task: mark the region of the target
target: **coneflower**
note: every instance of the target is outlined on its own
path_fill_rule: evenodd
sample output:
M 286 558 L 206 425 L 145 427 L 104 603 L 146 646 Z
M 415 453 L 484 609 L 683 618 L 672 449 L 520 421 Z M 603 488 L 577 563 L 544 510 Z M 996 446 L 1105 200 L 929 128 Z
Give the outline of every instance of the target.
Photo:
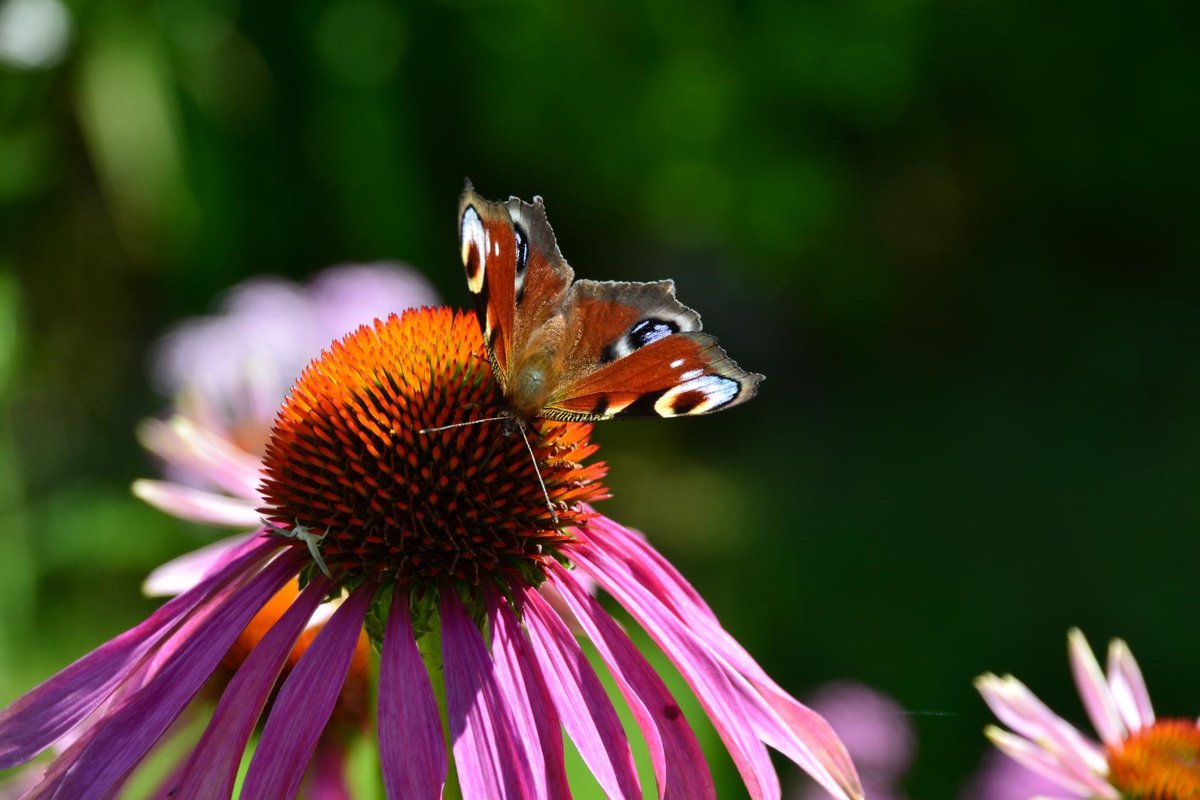
M 336 343 L 306 369 L 277 417 L 265 458 L 263 525 L 256 536 L 219 552 L 198 584 L 169 601 L 146 621 L 92 652 L 0 713 L 0 768 L 21 764 L 75 729 L 83 734 L 52 761 L 32 797 L 110 797 L 227 657 L 243 631 L 279 591 L 297 578 L 304 588 L 247 653 L 227 685 L 199 744 L 175 777 L 174 797 L 229 797 L 246 747 L 315 609 L 333 597 L 341 601 L 275 693 L 241 789 L 244 797 L 295 797 L 355 658 L 364 623 L 380 651 L 377 728 L 384 784 L 391 798 L 436 798 L 452 788 L 467 798 L 568 797 L 561 732 L 566 731 L 605 792 L 611 797 L 642 798 L 629 742 L 610 699 L 563 616 L 569 617 L 596 647 L 647 743 L 660 798 L 714 797 L 712 780 L 696 738 L 663 681 L 580 580 L 587 575 L 620 603 L 668 656 L 692 688 L 733 757 L 752 798 L 778 797 L 781 789 L 766 746 L 791 758 L 837 798 L 863 797 L 854 768 L 831 727 L 775 684 L 723 628 L 695 590 L 644 540 L 593 511 L 589 504 L 606 496 L 587 425 L 541 421 L 530 430 L 536 464 L 519 437 L 506 436 L 499 422 L 421 434 L 423 430 L 504 412 L 474 319 L 443 310 L 421 309 L 365 327 Z M 561 524 L 553 526 L 537 476 L 540 472 Z M 561 597 L 561 612 L 537 590 L 550 587 Z
M 1077 688 L 1101 742 L 1095 742 L 1045 706 L 1022 683 L 1011 676 L 998 677 L 989 673 L 977 678 L 976 685 L 991 709 L 1013 732 L 990 726 L 986 734 L 1003 752 L 1030 769 L 1051 780 L 1073 797 L 1109 800 L 1200 800 L 1200 725 L 1193 719 L 1157 719 L 1139 667 L 1123 640 L 1113 640 L 1110 644 L 1105 675 L 1081 632 L 1074 628 L 1069 634 L 1069 657 Z

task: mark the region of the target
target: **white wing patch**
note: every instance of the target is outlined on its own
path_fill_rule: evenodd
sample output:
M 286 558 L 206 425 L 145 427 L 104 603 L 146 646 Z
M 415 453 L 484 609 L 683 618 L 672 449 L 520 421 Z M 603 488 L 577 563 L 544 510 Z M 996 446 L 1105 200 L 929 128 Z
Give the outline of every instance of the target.
M 741 391 L 741 383 L 719 375 L 708 374 L 686 380 L 663 393 L 654 404 L 654 411 L 663 418 L 686 415 L 701 414 L 718 409 L 735 399 Z

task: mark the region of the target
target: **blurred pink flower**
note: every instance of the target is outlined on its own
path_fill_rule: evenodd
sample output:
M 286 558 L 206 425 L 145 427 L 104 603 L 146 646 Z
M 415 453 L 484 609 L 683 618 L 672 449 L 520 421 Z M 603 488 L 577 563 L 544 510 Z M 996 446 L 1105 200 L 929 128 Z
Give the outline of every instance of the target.
M 1053 782 L 1060 792 L 1072 797 L 1110 799 L 1153 797 L 1159 800 L 1193 800 L 1200 797 L 1200 727 L 1192 720 L 1156 719 L 1138 664 L 1123 641 L 1114 639 L 1109 646 L 1106 675 L 1079 629 L 1069 631 L 1067 650 L 1075 682 L 1089 717 L 1102 742 L 1087 737 L 1044 705 L 1017 678 L 987 674 L 976 679 L 976 686 L 991 709 L 1013 732 L 990 725 L 986 735 L 1008 756 Z
M 168 513 L 196 522 L 245 529 L 259 528 L 260 461 L 274 418 L 295 378 L 330 343 L 365 323 L 411 307 L 436 303 L 434 291 L 420 275 L 401 264 L 381 263 L 330 267 L 303 286 L 278 277 L 251 278 L 228 291 L 215 315 L 187 320 L 168 333 L 157 346 L 153 360 L 156 381 L 174 402 L 174 413 L 164 420 L 145 420 L 138 433 L 143 445 L 162 459 L 169 481 L 141 480 L 134 483 L 134 494 Z M 148 583 L 153 594 L 174 594 L 168 587 L 157 585 L 157 574 Z
M 914 731 L 903 707 L 892 698 L 864 684 L 852 681 L 839 681 L 822 686 L 808 698 L 810 706 L 826 720 L 843 741 L 859 773 L 866 795 L 873 800 L 903 800 L 906 796 L 899 786 L 912 762 L 916 747 Z M 794 796 L 795 800 L 817 800 L 825 795 L 808 781 Z

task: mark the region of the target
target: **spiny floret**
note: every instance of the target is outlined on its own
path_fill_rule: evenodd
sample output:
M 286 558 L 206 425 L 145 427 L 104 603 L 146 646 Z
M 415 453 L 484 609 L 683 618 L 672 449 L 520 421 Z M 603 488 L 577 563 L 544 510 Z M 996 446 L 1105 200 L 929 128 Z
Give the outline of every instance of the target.
M 1200 728 L 1190 720 L 1165 719 L 1136 732 L 1118 746 L 1110 749 L 1108 756 L 1110 782 L 1129 800 L 1200 800 Z
M 451 579 L 477 586 L 489 575 L 511 575 L 539 581 L 542 565 L 570 535 L 553 524 L 534 469 L 539 470 L 564 528 L 584 523 L 587 515 L 580 504 L 605 498 L 603 463 L 581 464 L 598 449 L 588 441 L 591 425 L 540 420 L 528 427 L 537 467 L 520 439 L 503 420 L 423 433 L 429 429 L 508 413 L 484 353 L 482 339 L 475 319 L 446 309 L 417 309 L 362 328 L 335 343 L 306 369 L 279 413 L 266 452 L 263 488 L 269 519 L 284 528 L 303 525 L 323 534 L 320 551 L 331 572 L 352 578 L 369 577 L 416 585 Z

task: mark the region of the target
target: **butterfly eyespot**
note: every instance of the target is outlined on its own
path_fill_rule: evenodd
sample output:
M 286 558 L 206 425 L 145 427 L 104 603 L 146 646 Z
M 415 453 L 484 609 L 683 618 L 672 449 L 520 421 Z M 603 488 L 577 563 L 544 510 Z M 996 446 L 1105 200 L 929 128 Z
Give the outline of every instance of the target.
M 481 219 L 474 206 L 468 206 L 462 216 L 460 231 L 461 254 L 468 281 L 468 286 L 471 292 L 477 294 L 482 290 L 484 283 L 486 244 L 487 236 Z
M 694 390 L 681 393 L 673 398 L 671 404 L 671 409 L 675 415 L 686 415 L 701 405 L 706 400 L 706 395 L 702 392 Z
M 529 248 L 528 237 L 524 229 L 519 224 L 514 224 L 514 231 L 516 255 L 515 302 L 519 305 L 523 300 L 524 296 L 525 280 L 528 263 Z
M 656 319 L 643 319 L 634 324 L 628 335 L 629 341 L 634 349 L 640 348 L 679 331 L 679 326 L 672 321 Z
M 514 234 L 516 242 L 516 270 L 519 275 L 523 275 L 528 266 L 528 238 L 523 228 L 519 225 L 514 225 Z
M 602 363 L 607 363 L 622 358 L 643 347 L 673 334 L 681 331 L 681 327 L 677 321 L 657 318 L 644 318 L 634 323 L 627 333 L 605 347 L 601 354 Z
M 670 417 L 708 413 L 719 409 L 735 400 L 741 392 L 742 386 L 738 381 L 718 375 L 709 374 L 686 380 L 663 393 L 654 403 L 654 410 L 660 417 Z

